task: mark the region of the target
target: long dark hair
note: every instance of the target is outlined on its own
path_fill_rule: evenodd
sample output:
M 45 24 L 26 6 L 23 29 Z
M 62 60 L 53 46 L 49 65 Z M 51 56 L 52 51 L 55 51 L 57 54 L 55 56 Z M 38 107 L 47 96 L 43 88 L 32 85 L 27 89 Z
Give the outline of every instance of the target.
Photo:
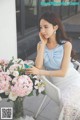
M 40 23 L 41 19 L 43 19 L 47 21 L 53 25 L 53 26 L 58 25 L 58 30 L 56 32 L 56 39 L 57 43 L 61 45 L 62 44 L 63 44 L 67 41 L 71 41 L 70 42 L 72 41 L 67 35 L 65 31 L 61 21 L 59 17 L 52 12 L 50 11 L 48 11 L 44 13 L 40 16 L 39 21 L 39 31 L 40 29 Z M 71 55 L 72 59 L 74 56 L 74 52 L 72 48 Z M 64 40 L 65 42 L 63 42 Z

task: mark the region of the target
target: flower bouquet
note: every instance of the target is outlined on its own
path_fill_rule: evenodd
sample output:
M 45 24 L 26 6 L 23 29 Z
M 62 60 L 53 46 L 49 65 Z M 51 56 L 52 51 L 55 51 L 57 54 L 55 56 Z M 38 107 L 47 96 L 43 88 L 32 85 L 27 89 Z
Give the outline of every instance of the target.
M 32 66 L 30 65 L 34 65 L 34 62 L 30 60 L 26 61 L 24 61 L 21 59 L 16 59 L 12 58 L 10 61 L 4 60 L 0 60 L 0 100 L 4 98 L 8 98 L 7 102 L 8 101 L 13 101 L 13 117 L 14 119 L 19 118 L 19 120 L 20 120 L 21 115 L 23 118 L 23 101 L 25 97 L 25 96 L 29 96 L 33 95 L 34 91 L 37 96 L 40 92 L 41 93 L 45 94 L 45 85 L 43 81 L 38 78 L 38 76 L 30 74 L 28 75 L 25 74 L 26 68 L 27 67 Z

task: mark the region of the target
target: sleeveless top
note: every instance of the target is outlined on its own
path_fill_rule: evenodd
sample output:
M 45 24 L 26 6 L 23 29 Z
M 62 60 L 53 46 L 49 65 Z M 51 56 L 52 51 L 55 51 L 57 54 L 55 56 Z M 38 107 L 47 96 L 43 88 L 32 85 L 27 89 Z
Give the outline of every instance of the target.
M 64 44 L 60 45 L 59 44 L 54 48 L 52 49 L 48 49 L 47 45 L 45 48 L 44 55 L 44 65 L 45 69 L 50 70 L 59 70 L 61 67 L 61 65 L 64 53 Z M 73 65 L 70 61 L 69 66 L 69 67 L 73 67 Z
M 43 64 L 46 70 L 60 70 L 61 69 L 61 65 L 64 53 L 64 44 L 60 45 L 58 44 L 55 48 L 51 49 L 49 49 L 46 45 L 45 48 L 44 53 Z M 79 81 L 80 84 L 80 75 L 77 70 L 76 71 L 73 64 L 70 60 L 69 65 L 66 75 L 63 77 L 48 76 L 48 78 L 51 82 L 57 86 L 62 90 L 69 85 L 71 85 L 71 84 L 76 82 Z M 77 78 L 77 81 L 76 80 Z

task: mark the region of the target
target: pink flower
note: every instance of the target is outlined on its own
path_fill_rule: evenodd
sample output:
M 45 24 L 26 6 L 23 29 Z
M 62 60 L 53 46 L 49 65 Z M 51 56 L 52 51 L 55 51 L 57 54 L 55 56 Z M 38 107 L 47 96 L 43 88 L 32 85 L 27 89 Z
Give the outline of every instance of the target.
M 13 101 L 15 101 L 17 97 L 21 97 L 28 96 L 33 90 L 33 88 L 40 93 L 44 90 L 44 86 L 42 82 L 38 81 L 35 80 L 39 79 L 36 77 L 38 76 L 30 75 L 30 77 L 26 75 L 25 74 L 26 69 L 25 68 L 25 64 L 30 65 L 28 66 L 33 66 L 34 64 L 35 63 L 31 60 L 28 60 L 24 61 L 21 59 L 20 58 L 14 59 L 14 57 L 11 57 L 13 58 L 9 61 L 1 59 L 3 60 L 0 60 L 0 93 L 5 93 L 5 95 L 8 95 L 8 98 Z M 33 83 L 32 78 L 34 81 L 34 85 L 33 87 Z
M 2 70 L 2 66 L 0 64 L 0 72 L 4 71 Z
M 22 75 L 22 76 L 15 77 L 13 80 L 13 82 L 14 86 L 11 86 L 11 92 L 20 97 L 22 97 L 26 95 L 29 95 L 33 89 L 33 83 L 31 79 L 26 75 Z
M 7 65 L 8 64 L 8 60 L 0 59 L 0 65 Z
M 12 80 L 10 76 L 5 72 L 0 72 L 0 93 L 1 93 L 9 91 L 10 87 L 10 81 Z
M 8 73 L 16 77 L 17 76 L 19 76 L 19 72 L 18 69 L 22 69 L 23 65 L 22 67 L 22 64 L 14 64 L 12 65 L 11 65 L 7 71 Z
M 18 68 L 21 68 L 23 66 L 18 64 L 14 64 L 10 66 L 9 70 L 11 73 L 18 70 Z
M 8 61 L 3 59 L 0 59 L 0 72 L 5 71 L 5 69 L 7 66 L 8 65 Z

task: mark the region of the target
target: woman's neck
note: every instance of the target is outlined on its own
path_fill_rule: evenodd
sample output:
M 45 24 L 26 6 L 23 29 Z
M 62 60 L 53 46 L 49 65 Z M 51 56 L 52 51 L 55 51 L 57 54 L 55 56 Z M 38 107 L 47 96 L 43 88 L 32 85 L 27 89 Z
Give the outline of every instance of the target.
M 47 46 L 50 50 L 51 49 L 55 48 L 58 44 L 55 38 L 49 38 L 49 41 L 47 42 Z
M 48 41 L 48 44 L 52 44 L 56 45 L 57 43 L 56 39 L 56 35 L 52 36 L 51 36 Z

